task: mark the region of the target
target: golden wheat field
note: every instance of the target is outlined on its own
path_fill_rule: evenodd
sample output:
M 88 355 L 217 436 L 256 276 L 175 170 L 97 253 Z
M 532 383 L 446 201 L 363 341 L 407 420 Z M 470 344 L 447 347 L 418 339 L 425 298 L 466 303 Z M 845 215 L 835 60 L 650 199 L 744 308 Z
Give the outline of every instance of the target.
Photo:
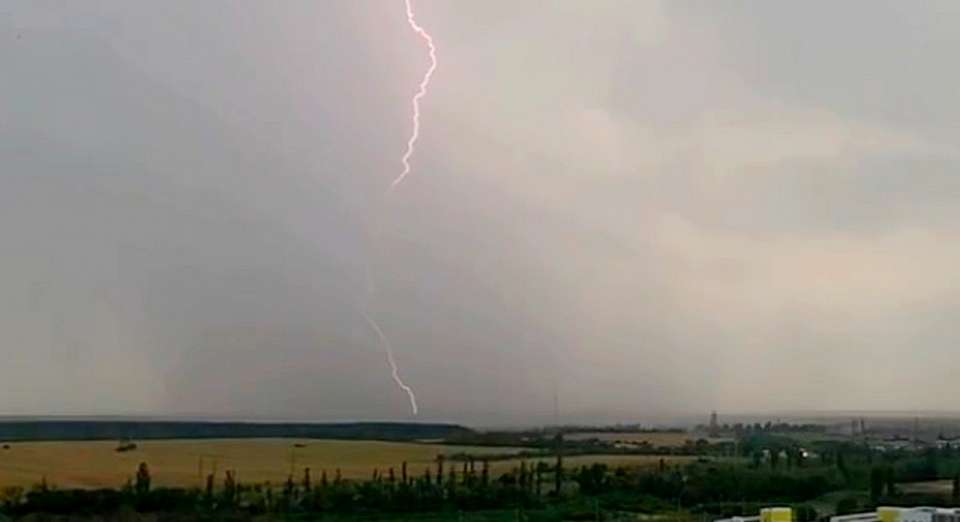
M 338 468 L 346 479 L 361 479 L 370 477 L 373 469 L 385 470 L 394 466 L 398 474 L 402 462 L 407 461 L 410 474 L 418 475 L 434 463 L 437 455 L 467 452 L 474 455 L 513 453 L 519 449 L 360 441 L 269 439 L 242 439 L 238 440 L 163 440 L 138 442 L 137 450 L 116 452 L 117 443 L 110 441 L 65 442 L 28 442 L 11 444 L 9 449 L 0 450 L 0 487 L 14 485 L 29 487 L 45 478 L 49 484 L 64 488 L 120 487 L 134 474 L 139 462 L 147 462 L 156 486 L 200 486 L 203 476 L 216 470 L 221 478 L 224 470 L 234 470 L 241 482 L 265 482 L 282 483 L 293 469 L 298 478 L 306 466 L 311 468 L 315 481 L 325 469 L 331 479 Z M 610 465 L 652 465 L 659 461 L 657 457 L 631 456 L 579 456 L 565 459 L 570 467 L 601 461 Z M 518 466 L 518 461 L 491 462 L 491 473 L 497 474 Z
M 696 438 L 690 434 L 685 432 L 623 432 L 619 433 L 603 432 L 583 432 L 581 433 L 571 433 L 564 437 L 569 440 L 584 440 L 595 439 L 607 442 L 613 442 L 620 441 L 636 444 L 646 442 L 654 446 L 663 447 L 678 447 L 695 440 Z
M 681 447 L 689 443 L 693 443 L 701 437 L 687 432 L 622 432 L 618 433 L 610 432 L 582 432 L 564 435 L 567 440 L 580 441 L 594 439 L 609 443 L 641 444 L 645 442 L 655 447 Z M 721 437 L 703 437 L 710 443 L 733 442 L 733 439 Z

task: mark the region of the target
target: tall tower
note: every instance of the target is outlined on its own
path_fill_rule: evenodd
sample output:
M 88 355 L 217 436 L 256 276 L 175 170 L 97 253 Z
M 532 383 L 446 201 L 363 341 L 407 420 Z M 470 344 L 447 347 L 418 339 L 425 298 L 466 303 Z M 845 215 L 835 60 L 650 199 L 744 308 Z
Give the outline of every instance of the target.
M 556 383 L 554 383 L 553 405 L 554 407 L 554 425 L 559 428 L 560 426 L 560 414 L 559 393 L 556 386 Z
M 711 412 L 709 427 L 709 432 L 708 432 L 711 437 L 717 437 L 719 434 L 718 416 L 716 411 Z

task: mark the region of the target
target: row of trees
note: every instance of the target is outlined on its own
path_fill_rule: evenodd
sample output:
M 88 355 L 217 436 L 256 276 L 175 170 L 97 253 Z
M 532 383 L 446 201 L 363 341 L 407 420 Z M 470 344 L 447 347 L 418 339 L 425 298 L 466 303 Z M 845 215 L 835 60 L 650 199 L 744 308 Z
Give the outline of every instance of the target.
M 836 484 L 824 475 L 794 476 L 730 465 L 716 466 L 692 465 L 683 467 L 613 468 L 600 464 L 564 470 L 562 459 L 552 462 L 522 463 L 510 472 L 494 477 L 486 461 L 474 461 L 452 466 L 442 460 L 415 475 L 405 465 L 384 472 L 374 471 L 369 479 L 361 481 L 345 480 L 338 471 L 330 475 L 322 470 L 317 479 L 308 467 L 299 477 L 290 476 L 283 484 L 246 484 L 239 481 L 235 472 L 228 470 L 219 477 L 207 475 L 205 487 L 191 489 L 153 488 L 149 466 L 145 463 L 140 465 L 134 478 L 121 490 L 59 490 L 42 484 L 19 498 L 8 498 L 4 510 L 16 514 L 35 512 L 66 513 L 105 513 L 127 506 L 140 511 L 287 513 L 419 512 L 444 510 L 529 509 L 577 498 L 594 498 L 606 508 L 649 511 L 718 503 L 739 503 L 761 501 L 803 502 L 829 492 Z
M 531 508 L 559 495 L 565 475 L 560 458 L 555 463 L 537 462 L 533 466 L 523 461 L 518 468 L 494 478 L 487 461 L 468 461 L 459 466 L 449 465 L 442 459 L 415 476 L 404 462 L 398 469 L 374 470 L 368 481 L 345 480 L 338 469 L 330 477 L 325 470 L 316 479 L 309 467 L 298 478 L 291 476 L 282 484 L 259 483 L 255 484 L 240 483 L 236 471 L 226 470 L 221 477 L 207 474 L 204 488 L 153 488 L 149 464 L 141 463 L 132 479 L 121 490 L 60 490 L 48 486 L 45 481 L 25 494 L 22 489 L 8 488 L 3 495 L 3 510 L 12 513 L 44 512 L 59 513 L 102 513 L 129 506 L 141 511 L 240 511 L 253 514 L 299 512 L 344 512 L 367 511 L 396 512 L 452 509 Z
M 844 498 L 840 511 L 858 509 L 899 496 L 897 481 L 954 477 L 954 501 L 960 501 L 960 454 L 950 449 L 877 454 L 867 446 L 843 443 L 826 443 L 816 446 L 817 458 L 806 458 L 795 441 L 774 437 L 748 438 L 738 443 L 752 455 L 770 455 L 759 461 L 742 460 L 696 461 L 679 467 L 660 459 L 659 465 L 641 468 L 611 467 L 599 464 L 568 469 L 559 450 L 555 460 L 540 459 L 521 463 L 507 473 L 494 474 L 489 461 L 462 456 L 461 460 L 440 460 L 422 469 L 413 470 L 405 463 L 395 468 L 373 471 L 367 480 L 346 480 L 339 471 L 314 473 L 308 467 L 280 484 L 241 483 L 234 471 L 206 475 L 203 487 L 188 489 L 154 488 L 149 465 L 142 463 L 126 486 L 118 490 L 79 491 L 54 489 L 42 483 L 29 492 L 10 488 L 2 496 L 2 509 L 11 513 L 38 512 L 107 512 L 126 506 L 143 511 L 275 513 L 334 513 L 501 509 L 529 509 L 577 499 L 591 499 L 608 509 L 657 511 L 687 508 L 728 515 L 758 503 L 802 504 L 837 490 L 860 491 L 862 500 Z M 564 447 L 558 438 L 556 449 Z
M 732 424 L 726 423 L 716 426 L 715 430 L 710 426 L 701 424 L 696 426 L 695 430 L 703 432 L 715 431 L 720 435 L 728 435 L 745 436 L 753 434 L 770 433 L 825 433 L 828 427 L 820 424 L 806 423 L 797 424 L 784 422 L 774 422 L 768 421 L 764 423 L 738 423 Z

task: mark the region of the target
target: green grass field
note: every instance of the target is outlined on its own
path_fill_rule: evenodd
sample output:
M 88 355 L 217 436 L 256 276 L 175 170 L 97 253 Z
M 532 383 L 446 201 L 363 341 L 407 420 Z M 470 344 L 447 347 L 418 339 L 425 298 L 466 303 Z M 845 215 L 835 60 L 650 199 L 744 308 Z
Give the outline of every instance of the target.
M 298 480 L 304 467 L 310 467 L 316 481 L 324 469 L 331 478 L 338 467 L 345 479 L 364 479 L 370 477 L 374 468 L 384 471 L 393 466 L 398 472 L 403 461 L 407 461 L 410 474 L 419 475 L 441 454 L 468 453 L 475 455 L 508 453 L 519 449 L 366 441 L 259 439 L 235 440 L 160 440 L 139 442 L 136 450 L 120 453 L 115 450 L 117 443 L 110 441 L 13 443 L 9 449 L 0 450 L 0 487 L 14 485 L 29 487 L 45 478 L 49 484 L 65 488 L 120 487 L 134 474 L 139 462 L 148 462 L 155 486 L 200 486 L 202 477 L 216 469 L 221 478 L 224 470 L 235 470 L 240 481 L 282 483 L 293 469 Z M 567 466 L 573 466 L 601 462 L 611 465 L 655 465 L 660 458 L 641 456 L 579 456 L 566 459 Z M 491 462 L 491 473 L 497 474 L 518 466 L 518 461 L 504 460 Z

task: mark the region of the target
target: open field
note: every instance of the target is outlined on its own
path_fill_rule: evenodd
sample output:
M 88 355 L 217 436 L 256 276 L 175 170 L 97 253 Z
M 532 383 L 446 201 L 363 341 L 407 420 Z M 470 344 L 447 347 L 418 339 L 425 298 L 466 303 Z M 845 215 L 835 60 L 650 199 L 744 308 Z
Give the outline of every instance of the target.
M 645 432 L 624 432 L 620 433 L 606 432 L 581 432 L 567 434 L 563 437 L 568 440 L 588 440 L 595 439 L 606 442 L 612 442 L 621 441 L 636 444 L 647 442 L 654 446 L 667 447 L 675 447 L 684 445 L 687 440 L 692 440 L 691 436 L 687 433 L 657 432 L 643 433 Z
M 564 435 L 567 440 L 589 440 L 594 439 L 605 442 L 620 442 L 628 444 L 639 444 L 646 442 L 655 447 L 680 447 L 689 442 L 695 442 L 698 438 L 696 434 L 681 432 L 582 432 Z M 722 442 L 733 439 L 718 438 L 706 438 L 711 443 Z
M 897 486 L 905 493 L 912 493 L 934 495 L 951 495 L 953 484 L 952 480 L 934 480 L 932 481 L 913 482 L 899 483 Z
M 338 467 L 345 479 L 369 478 L 374 468 L 384 470 L 392 466 L 399 470 L 401 463 L 406 460 L 411 474 L 420 475 L 440 455 L 466 452 L 475 455 L 508 453 L 519 449 L 361 441 L 271 439 L 209 439 L 205 440 L 168 440 L 140 441 L 136 450 L 121 453 L 115 450 L 117 443 L 109 441 L 50 442 L 28 442 L 11 444 L 10 449 L 0 450 L 0 486 L 17 485 L 29 487 L 45 477 L 50 484 L 60 487 L 119 487 L 134 474 L 139 462 L 148 462 L 156 486 L 200 486 L 203 475 L 211 472 L 215 465 L 220 473 L 228 469 L 235 470 L 240 481 L 282 483 L 293 467 L 298 478 L 304 467 L 312 468 L 315 480 L 319 480 L 321 471 L 326 470 L 330 479 Z M 652 465 L 658 462 L 658 457 L 634 456 L 579 456 L 565 459 L 569 466 L 598 462 L 614 465 Z M 517 461 L 491 461 L 491 472 L 497 474 L 518 465 Z

